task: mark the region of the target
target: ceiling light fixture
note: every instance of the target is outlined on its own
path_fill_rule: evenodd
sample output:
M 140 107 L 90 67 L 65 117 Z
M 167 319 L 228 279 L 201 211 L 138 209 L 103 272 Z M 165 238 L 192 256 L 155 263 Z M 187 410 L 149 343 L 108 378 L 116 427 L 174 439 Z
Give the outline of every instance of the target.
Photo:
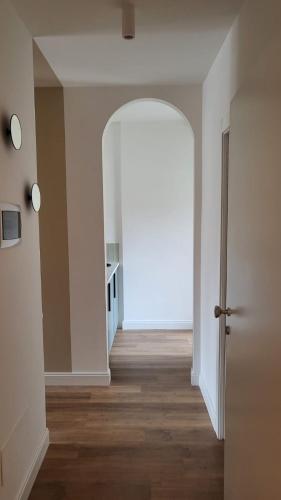
M 127 40 L 131 40 L 135 38 L 135 10 L 134 5 L 130 3 L 127 3 L 123 5 L 122 12 L 122 34 L 123 38 Z

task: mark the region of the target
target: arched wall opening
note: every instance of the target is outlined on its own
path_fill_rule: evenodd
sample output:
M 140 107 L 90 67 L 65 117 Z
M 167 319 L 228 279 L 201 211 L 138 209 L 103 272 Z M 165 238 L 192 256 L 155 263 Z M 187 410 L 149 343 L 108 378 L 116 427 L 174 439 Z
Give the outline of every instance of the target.
M 94 88 L 64 88 L 65 130 L 67 174 L 67 213 L 68 235 L 71 351 L 71 377 L 63 374 L 55 378 L 54 384 L 57 380 L 61 386 L 70 381 L 75 384 L 109 385 L 110 381 L 110 371 L 108 361 L 107 335 L 106 286 L 104 232 L 103 181 L 102 162 L 102 144 L 104 132 L 110 119 L 117 110 L 135 100 L 152 98 L 157 101 L 163 102 L 180 111 L 183 117 L 187 117 L 194 133 L 195 157 L 194 180 L 194 279 L 193 346 L 193 360 L 191 378 L 193 384 L 198 386 L 200 370 L 200 341 L 201 229 L 202 125 L 202 91 L 201 86 L 142 86 Z
M 173 105 L 163 100 L 151 98 L 133 100 L 125 104 L 114 113 L 106 124 L 103 135 L 103 184 L 104 206 L 104 227 L 106 258 L 109 263 L 116 261 L 120 262 L 119 275 L 119 326 L 126 330 L 139 329 L 149 329 L 185 330 L 193 328 L 193 300 L 194 280 L 193 263 L 194 241 L 194 134 L 191 126 L 185 115 Z M 112 335 L 109 334 L 109 349 L 112 343 Z

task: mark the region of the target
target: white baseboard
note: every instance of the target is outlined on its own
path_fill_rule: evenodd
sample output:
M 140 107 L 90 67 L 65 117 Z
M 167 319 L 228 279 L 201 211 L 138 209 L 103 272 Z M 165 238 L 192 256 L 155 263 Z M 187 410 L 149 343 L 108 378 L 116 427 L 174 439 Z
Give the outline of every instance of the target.
M 108 370 L 91 372 L 45 372 L 45 384 L 48 386 L 106 386 L 110 385 L 111 379 L 111 373 L 109 368 Z
M 210 417 L 213 428 L 217 435 L 218 437 L 218 416 L 216 410 L 209 393 L 204 377 L 200 374 L 199 379 L 199 386 L 204 400 Z
M 43 436 L 39 446 L 38 447 L 34 456 L 34 458 L 30 468 L 22 486 L 17 496 L 17 500 L 28 500 L 31 491 L 35 481 L 38 473 L 43 461 L 49 445 L 49 433 L 48 429 L 46 429 Z
M 178 330 L 193 330 L 193 322 L 188 320 L 184 321 L 172 320 L 173 321 L 150 320 L 124 320 L 122 324 L 123 330 Z
M 191 385 L 194 386 L 199 386 L 199 374 L 194 371 L 192 367 L 191 372 Z

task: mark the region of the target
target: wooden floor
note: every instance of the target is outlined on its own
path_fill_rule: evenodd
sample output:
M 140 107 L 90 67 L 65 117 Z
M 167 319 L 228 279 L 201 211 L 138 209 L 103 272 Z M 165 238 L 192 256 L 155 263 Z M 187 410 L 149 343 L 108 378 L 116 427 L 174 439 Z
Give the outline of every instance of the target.
M 112 386 L 105 388 L 47 388 L 47 424 L 50 430 L 51 444 L 30 496 L 30 500 L 223 500 L 223 444 L 217 440 L 213 431 L 199 390 L 190 386 L 190 373 L 192 346 L 192 335 L 187 332 L 127 332 L 118 332 L 111 354 Z

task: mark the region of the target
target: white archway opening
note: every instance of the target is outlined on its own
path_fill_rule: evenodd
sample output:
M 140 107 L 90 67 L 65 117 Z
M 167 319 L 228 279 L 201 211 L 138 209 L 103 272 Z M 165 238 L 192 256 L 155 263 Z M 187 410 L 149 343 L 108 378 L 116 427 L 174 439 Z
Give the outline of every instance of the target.
M 128 330 L 140 329 L 191 330 L 193 323 L 193 299 L 194 199 L 194 135 L 190 123 L 184 114 L 168 102 L 152 98 L 148 98 L 131 101 L 124 105 L 112 115 L 105 128 L 103 136 L 103 177 L 105 238 L 107 261 L 118 260 L 120 263 L 119 276 L 119 327 Z

